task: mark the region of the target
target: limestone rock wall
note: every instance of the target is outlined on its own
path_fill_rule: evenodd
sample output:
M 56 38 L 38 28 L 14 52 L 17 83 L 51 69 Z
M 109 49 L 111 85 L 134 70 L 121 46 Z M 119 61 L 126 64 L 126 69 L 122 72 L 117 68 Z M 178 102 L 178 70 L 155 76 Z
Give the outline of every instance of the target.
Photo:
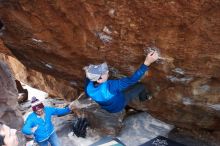
M 68 86 L 73 86 L 82 89 L 84 78 L 83 66 L 93 63 L 98 63 L 107 61 L 111 68 L 111 72 L 116 76 L 123 75 L 130 75 L 143 62 L 146 49 L 149 46 L 154 46 L 158 48 L 163 59 L 159 62 L 151 66 L 149 74 L 142 80 L 154 94 L 153 100 L 144 104 L 134 107 L 148 110 L 152 114 L 162 120 L 167 121 L 180 127 L 193 128 L 203 128 L 211 130 L 220 130 L 219 122 L 220 118 L 219 112 L 220 108 L 220 51 L 219 47 L 220 33 L 220 0 L 163 0 L 159 1 L 149 0 L 72 0 L 61 0 L 0 0 L 0 20 L 3 24 L 0 30 L 0 36 L 4 44 L 12 54 L 28 68 L 36 70 L 46 76 L 48 75 L 58 79 L 65 80 Z M 34 84 L 39 84 L 38 80 L 29 80 Z M 55 92 L 55 90 L 49 90 L 50 93 Z M 1 49 L 0 51 L 4 53 L 5 51 Z

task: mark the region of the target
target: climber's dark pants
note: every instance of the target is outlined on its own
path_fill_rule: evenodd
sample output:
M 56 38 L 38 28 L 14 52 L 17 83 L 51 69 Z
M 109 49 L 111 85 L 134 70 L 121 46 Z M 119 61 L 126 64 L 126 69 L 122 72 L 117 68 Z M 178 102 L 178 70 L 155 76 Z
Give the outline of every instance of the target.
M 132 101 L 134 100 L 145 101 L 150 95 L 149 91 L 147 89 L 144 84 L 143 84 L 139 82 L 129 87 L 123 91 L 123 94 L 125 98 L 127 104 Z

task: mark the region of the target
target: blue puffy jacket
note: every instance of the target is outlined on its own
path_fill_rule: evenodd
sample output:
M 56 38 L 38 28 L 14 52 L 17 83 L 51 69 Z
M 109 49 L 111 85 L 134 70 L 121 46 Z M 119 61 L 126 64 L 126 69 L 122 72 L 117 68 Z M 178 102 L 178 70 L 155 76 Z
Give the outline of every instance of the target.
M 31 113 L 27 118 L 24 124 L 22 129 L 22 133 L 26 134 L 27 135 L 34 135 L 35 141 L 37 142 L 41 142 L 47 140 L 50 136 L 55 130 L 51 120 L 51 117 L 54 115 L 65 115 L 71 112 L 71 111 L 68 107 L 64 108 L 58 108 L 48 107 L 44 107 L 45 117 L 44 119 L 43 119 L 34 112 Z M 34 127 L 35 127 L 38 126 L 37 130 L 34 133 L 30 130 Z
M 111 113 L 114 113 L 119 112 L 124 109 L 125 105 L 126 107 L 126 102 L 123 93 L 121 92 L 130 86 L 133 85 L 138 82 L 148 69 L 148 66 L 142 64 L 136 71 L 132 76 L 123 78 L 116 80 L 107 80 L 107 81 L 103 83 L 98 85 L 99 86 L 94 86 L 94 82 L 87 80 L 88 82 L 86 86 L 86 93 L 96 102 L 104 109 Z

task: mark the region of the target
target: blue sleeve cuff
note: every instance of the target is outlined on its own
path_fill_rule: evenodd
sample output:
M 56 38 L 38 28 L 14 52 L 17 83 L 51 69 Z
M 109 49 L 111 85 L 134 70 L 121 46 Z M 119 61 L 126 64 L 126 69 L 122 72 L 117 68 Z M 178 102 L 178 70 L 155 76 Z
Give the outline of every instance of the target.
M 142 64 L 140 68 L 142 68 L 140 69 L 146 71 L 150 69 L 149 68 L 147 65 L 143 64 Z
M 72 110 L 68 107 L 67 106 L 68 110 L 69 114 Z

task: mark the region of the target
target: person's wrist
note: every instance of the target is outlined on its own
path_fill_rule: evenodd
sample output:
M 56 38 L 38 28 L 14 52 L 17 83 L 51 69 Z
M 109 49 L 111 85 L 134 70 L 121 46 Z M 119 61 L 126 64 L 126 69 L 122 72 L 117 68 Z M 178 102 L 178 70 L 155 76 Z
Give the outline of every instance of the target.
M 70 104 L 68 107 L 72 112 L 73 108 Z
M 144 63 L 147 67 L 148 66 L 151 64 L 149 61 L 145 61 Z

